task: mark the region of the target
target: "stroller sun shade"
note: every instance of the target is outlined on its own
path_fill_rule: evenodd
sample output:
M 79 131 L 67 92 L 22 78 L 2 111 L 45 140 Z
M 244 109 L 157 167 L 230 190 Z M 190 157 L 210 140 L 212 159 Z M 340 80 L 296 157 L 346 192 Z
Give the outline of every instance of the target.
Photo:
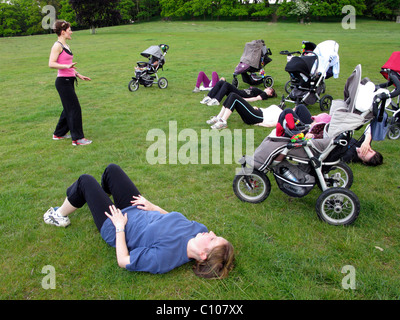
M 400 51 L 395 51 L 397 52 L 393 52 L 391 56 L 388 60 L 382 67 L 381 73 L 387 80 L 388 78 L 388 74 L 385 70 L 385 69 L 389 69 L 396 72 L 400 74 Z
M 147 49 L 141 53 L 141 55 L 147 58 L 150 58 L 148 57 L 153 56 L 159 59 L 160 59 L 163 57 L 163 53 L 160 47 L 156 45 L 152 45 L 154 46 L 151 46 Z
M 317 56 L 313 55 L 311 56 L 299 56 L 301 57 L 294 56 L 287 64 L 285 68 L 286 73 L 287 72 L 300 72 L 306 75 L 310 75 L 312 71 L 314 65 L 317 60 Z

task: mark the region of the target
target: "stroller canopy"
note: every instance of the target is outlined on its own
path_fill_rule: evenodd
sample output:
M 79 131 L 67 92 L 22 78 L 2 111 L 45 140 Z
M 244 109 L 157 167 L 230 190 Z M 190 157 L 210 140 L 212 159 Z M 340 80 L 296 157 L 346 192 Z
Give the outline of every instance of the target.
M 151 56 L 158 58 L 156 59 L 160 59 L 163 57 L 163 53 L 160 47 L 156 45 L 152 45 L 154 46 L 151 46 L 147 49 L 141 53 L 141 55 L 147 58 L 149 58 Z
M 314 51 L 314 52 L 318 57 L 319 61 L 318 72 L 321 72 L 325 76 L 328 69 L 332 67 L 333 69 L 333 74 L 334 78 L 338 78 L 340 69 L 338 50 L 339 52 L 339 44 L 332 40 L 328 40 L 318 44 Z
M 387 79 L 388 79 L 388 74 L 385 70 L 385 69 L 389 69 L 396 72 L 400 74 L 400 51 L 395 51 L 397 52 L 393 52 L 391 56 L 387 62 L 382 66 L 381 74 Z
M 294 56 L 287 64 L 285 68 L 285 71 L 291 73 L 295 72 L 299 72 L 304 74 L 308 76 L 312 74 L 313 71 L 313 67 L 317 60 L 317 56 L 313 55 L 309 55 L 311 56 Z
M 261 57 L 265 55 L 267 51 L 267 49 L 265 45 L 264 40 L 253 40 L 253 41 L 246 43 L 245 46 L 243 54 L 240 60 L 241 63 L 244 63 L 252 67 L 257 69 L 260 67 L 260 63 Z

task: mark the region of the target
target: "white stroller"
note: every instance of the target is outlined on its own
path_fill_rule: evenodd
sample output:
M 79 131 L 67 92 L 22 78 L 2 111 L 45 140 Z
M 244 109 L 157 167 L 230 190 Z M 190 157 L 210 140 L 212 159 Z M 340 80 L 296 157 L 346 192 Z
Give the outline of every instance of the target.
M 361 65 L 358 65 L 346 82 L 344 100 L 334 100 L 330 112 L 331 122 L 324 127 L 324 139 L 306 140 L 292 143 L 290 138 L 267 136 L 252 156 L 244 156 L 238 161 L 242 166 L 241 170 L 235 177 L 233 183 L 233 191 L 239 199 L 246 202 L 257 203 L 264 201 L 269 195 L 271 190 L 271 184 L 267 174 L 271 171 L 279 187 L 286 194 L 293 197 L 305 197 L 313 188 L 317 184 L 322 191 L 316 202 L 316 213 L 321 220 L 333 225 L 349 225 L 357 219 L 360 211 L 360 203 L 358 197 L 349 189 L 353 182 L 353 174 L 349 166 L 342 162 L 341 158 L 348 146 L 354 131 L 373 119 L 373 105 L 372 101 L 366 111 L 362 112 L 355 109 L 358 91 L 361 84 Z

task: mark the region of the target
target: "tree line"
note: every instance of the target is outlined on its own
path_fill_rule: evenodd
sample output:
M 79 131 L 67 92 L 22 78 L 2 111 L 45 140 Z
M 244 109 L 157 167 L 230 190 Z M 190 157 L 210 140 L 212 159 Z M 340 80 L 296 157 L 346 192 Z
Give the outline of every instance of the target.
M 395 20 L 400 14 L 400 0 L 330 0 L 326 1 L 316 0 L 252 0 L 117 0 L 1 0 L 0 5 L 0 36 L 28 35 L 52 32 L 50 28 L 43 28 L 43 20 L 49 12 L 45 10 L 50 6 L 54 9 L 56 18 L 68 21 L 76 28 L 92 28 L 132 23 L 146 21 L 153 19 L 180 20 L 218 20 L 222 19 L 239 20 L 257 20 L 276 21 L 283 18 L 295 18 L 302 22 L 306 20 L 323 20 L 329 17 L 343 18 L 342 8 L 347 5 L 354 6 L 357 16 L 364 16 L 382 20 Z

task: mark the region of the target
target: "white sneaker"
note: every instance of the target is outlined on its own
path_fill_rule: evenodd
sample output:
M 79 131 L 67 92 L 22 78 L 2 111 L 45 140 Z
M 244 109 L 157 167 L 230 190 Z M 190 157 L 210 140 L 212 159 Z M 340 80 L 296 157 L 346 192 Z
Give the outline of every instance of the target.
M 61 215 L 57 212 L 58 207 L 52 208 L 54 207 L 50 207 L 44 215 L 43 217 L 46 224 L 54 225 L 60 227 L 67 227 L 70 223 L 70 219 Z
M 228 127 L 227 122 L 225 120 L 221 119 L 219 119 L 219 121 L 215 123 L 215 124 L 211 126 L 211 129 L 219 129 L 217 130 L 223 129 Z
M 217 117 L 217 116 L 213 116 L 208 120 L 206 122 L 207 124 L 212 125 L 218 122 L 220 118 Z
M 81 138 L 83 139 L 77 139 L 79 140 L 72 141 L 72 145 L 74 146 L 81 145 L 88 145 L 92 143 L 92 141 L 85 138 Z
M 214 98 L 210 100 L 207 104 L 209 106 L 217 106 L 221 103 L 216 99 Z
M 201 92 L 200 91 L 200 89 L 196 87 L 195 87 L 192 92 L 195 93 Z
M 212 98 L 208 96 L 206 96 L 199 102 L 202 104 L 207 104 L 210 100 L 211 102 Z

